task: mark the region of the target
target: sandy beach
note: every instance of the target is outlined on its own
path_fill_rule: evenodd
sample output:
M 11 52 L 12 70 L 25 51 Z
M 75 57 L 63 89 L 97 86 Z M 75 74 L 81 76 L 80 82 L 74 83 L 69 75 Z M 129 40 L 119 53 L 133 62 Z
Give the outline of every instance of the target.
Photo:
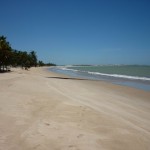
M 150 150 L 150 92 L 140 90 L 124 86 L 114 85 L 110 83 L 99 81 L 84 80 L 70 77 L 46 71 L 46 68 L 32 68 L 28 71 L 17 69 L 12 69 L 12 72 L 0 74 L 0 150 Z

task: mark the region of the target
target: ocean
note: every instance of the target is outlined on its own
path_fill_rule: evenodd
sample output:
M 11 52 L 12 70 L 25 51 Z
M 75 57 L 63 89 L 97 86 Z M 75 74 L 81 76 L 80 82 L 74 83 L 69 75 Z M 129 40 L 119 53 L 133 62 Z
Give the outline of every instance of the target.
M 64 74 L 75 77 L 84 78 L 94 80 L 101 80 L 109 82 L 116 84 L 132 87 L 139 89 L 145 90 L 146 91 L 150 91 L 150 66 L 134 65 L 101 65 L 97 66 L 59 66 L 50 68 L 50 71 L 54 71 L 55 72 Z

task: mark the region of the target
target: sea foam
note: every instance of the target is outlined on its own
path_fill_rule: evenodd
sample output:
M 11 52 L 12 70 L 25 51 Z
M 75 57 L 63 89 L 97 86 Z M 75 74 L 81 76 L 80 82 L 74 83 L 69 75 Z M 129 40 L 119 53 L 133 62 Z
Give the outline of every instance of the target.
M 97 72 L 85 71 L 78 70 L 74 69 L 70 69 L 65 67 L 62 67 L 58 69 L 61 69 L 65 71 L 79 72 L 83 73 L 81 72 L 93 75 L 105 76 L 117 78 L 121 78 L 128 79 L 137 80 L 150 81 L 150 78 L 144 77 L 132 76 L 117 74 L 109 74 Z

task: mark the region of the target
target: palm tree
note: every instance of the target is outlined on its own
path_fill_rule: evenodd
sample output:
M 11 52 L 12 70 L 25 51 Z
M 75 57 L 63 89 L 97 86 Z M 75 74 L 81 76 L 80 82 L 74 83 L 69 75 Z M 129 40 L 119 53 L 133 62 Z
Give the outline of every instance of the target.
M 39 60 L 38 63 L 38 64 L 40 67 L 45 65 L 44 62 Z
M 5 67 L 7 72 L 7 66 L 11 64 L 11 60 L 12 50 L 10 45 L 9 42 L 6 41 L 6 37 L 2 36 L 0 36 L 0 72 L 1 70 L 1 66 L 3 68 L 3 72 Z
M 37 62 L 37 56 L 35 51 L 31 51 L 29 54 L 27 51 L 23 51 L 13 50 L 10 45 L 7 41 L 5 36 L 0 36 L 0 72 L 5 70 L 6 67 L 6 71 L 8 70 L 8 66 L 10 65 L 15 67 L 18 66 L 19 66 L 26 69 L 34 66 L 35 67 L 36 67 L 38 63 L 39 66 L 43 66 L 46 65 L 42 61 Z M 48 64 L 47 65 L 56 65 L 51 63 L 50 63 Z
M 37 59 L 36 52 L 35 51 L 31 51 L 30 53 L 31 61 L 31 66 L 35 66 L 36 68 L 37 64 Z

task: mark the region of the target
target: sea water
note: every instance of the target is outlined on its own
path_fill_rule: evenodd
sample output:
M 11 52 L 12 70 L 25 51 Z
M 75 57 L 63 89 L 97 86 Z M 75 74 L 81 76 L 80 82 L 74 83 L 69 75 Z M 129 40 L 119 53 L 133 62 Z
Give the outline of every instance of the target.
M 110 82 L 116 84 L 128 86 L 140 89 L 147 91 L 150 91 L 150 66 L 132 65 L 99 65 L 97 66 L 59 66 L 51 68 L 50 67 L 50 71 L 52 71 L 68 75 L 75 77 L 84 78 L 94 80 L 101 80 Z

